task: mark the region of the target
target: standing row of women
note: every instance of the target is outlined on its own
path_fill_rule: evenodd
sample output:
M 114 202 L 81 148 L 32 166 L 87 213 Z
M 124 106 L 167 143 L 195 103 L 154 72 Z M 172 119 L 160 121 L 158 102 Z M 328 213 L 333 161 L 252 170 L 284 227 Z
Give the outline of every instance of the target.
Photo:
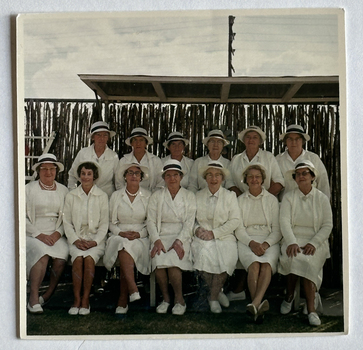
M 239 136 L 246 146 L 244 153 L 233 158 L 231 163 L 221 156 L 222 149 L 228 142 L 221 131 L 215 129 L 202 141 L 209 149 L 209 155 L 193 161 L 183 156 L 182 150 L 187 142 L 180 133 L 171 133 L 165 145 L 173 152 L 160 168 L 160 159 L 147 152 L 145 147 L 152 142 L 143 128 L 136 128 L 127 140 L 134 150 L 119 161 L 116 154 L 105 156 L 111 152 L 103 140 L 112 136 L 106 123 L 99 122 L 92 125 L 91 132 L 94 142 L 91 148 L 91 159 L 81 158 L 87 149 L 80 150 L 70 172 L 70 178 L 76 168 L 81 185 L 67 195 L 64 207 L 60 203 L 58 212 L 54 211 L 51 221 L 60 221 L 62 215 L 73 264 L 74 303 L 68 313 L 85 315 L 90 312 L 89 293 L 92 283 L 95 265 L 104 252 L 108 226 L 112 235 L 107 241 L 104 265 L 111 269 L 117 258 L 120 262 L 121 290 L 116 313 L 126 313 L 130 302 L 141 298 L 134 280 L 134 264 L 142 274 L 154 271 L 164 299 L 157 309 L 157 313 L 165 313 L 173 302 L 172 314 L 182 315 L 186 308 L 182 292 L 182 270 L 199 270 L 210 289 L 209 304 L 212 312 L 221 312 L 221 306 L 229 306 L 229 301 L 222 289 L 227 276 L 233 273 L 238 260 L 248 272 L 248 285 L 252 300 L 246 309 L 257 323 L 268 309 L 268 300 L 262 300 L 272 275 L 276 270 L 280 253 L 279 242 L 281 238 L 279 221 L 284 238 L 286 230 L 289 240 L 283 240 L 279 269 L 282 274 L 288 274 L 287 297 L 280 309 L 283 314 L 291 306 L 294 295 L 289 295 L 298 275 L 306 279 L 307 309 L 310 323 L 317 325 L 320 321 L 315 311 L 315 293 L 319 287 L 319 279 L 310 276 L 317 273 L 321 275 L 321 269 L 329 252 L 327 241 L 331 228 L 331 212 L 328 198 L 312 188 L 311 182 L 323 178 L 310 161 L 302 159 L 295 167 L 297 188 L 289 192 L 298 194 L 289 202 L 291 196 L 286 196 L 279 219 L 279 206 L 276 196 L 284 186 L 284 179 L 274 157 L 258 148 L 265 138 L 261 128 L 251 127 Z M 59 191 L 63 186 L 55 182 L 56 169 L 63 170 L 53 155 L 43 155 L 33 169 L 39 170 L 40 180 L 26 186 L 30 188 L 38 186 L 41 191 Z M 31 290 L 28 306 L 29 312 L 42 312 L 42 303 L 47 302 L 53 291 L 51 285 L 45 294 L 39 298 L 38 291 L 46 269 L 40 267 L 36 284 L 30 276 Z M 94 184 L 95 179 L 102 185 L 108 182 L 104 176 L 104 168 L 109 180 L 116 168 L 116 192 L 108 185 L 110 200 L 110 221 L 108 217 L 108 196 Z M 311 256 L 317 256 L 314 269 L 301 268 L 294 271 L 292 261 L 303 260 L 298 264 L 311 264 Z M 61 227 L 47 228 L 49 232 L 59 240 L 63 233 Z M 44 252 L 45 267 L 50 257 L 61 260 L 64 268 L 64 258 Z M 297 126 L 285 135 L 297 134 L 301 139 L 305 133 Z M 50 175 L 47 184 L 41 173 L 45 167 Z M 171 301 L 168 288 L 169 282 L 174 289 L 174 301 Z M 27 230 L 28 236 L 40 240 L 35 231 Z M 43 258 L 39 258 L 33 267 L 29 267 L 30 273 Z M 28 216 L 29 227 L 36 218 Z M 291 155 L 286 155 L 286 160 L 294 162 Z M 103 147 L 104 154 L 96 153 Z M 302 211 L 299 201 L 304 201 Z M 316 214 L 317 205 L 322 209 Z M 44 217 L 45 206 L 40 212 Z M 284 254 L 290 264 L 284 262 Z M 309 258 L 304 260 L 301 254 Z

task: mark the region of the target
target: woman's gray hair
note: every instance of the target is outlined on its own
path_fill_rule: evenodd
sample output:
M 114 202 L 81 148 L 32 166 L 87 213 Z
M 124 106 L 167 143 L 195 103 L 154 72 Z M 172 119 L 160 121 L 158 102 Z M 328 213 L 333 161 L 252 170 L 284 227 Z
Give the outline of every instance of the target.
M 247 176 L 250 170 L 259 170 L 262 176 L 262 183 L 263 185 L 265 178 L 266 180 L 266 174 L 265 170 L 260 167 L 259 165 L 255 164 L 256 165 L 251 165 L 244 171 L 243 176 L 243 181 L 246 185 L 247 183 Z

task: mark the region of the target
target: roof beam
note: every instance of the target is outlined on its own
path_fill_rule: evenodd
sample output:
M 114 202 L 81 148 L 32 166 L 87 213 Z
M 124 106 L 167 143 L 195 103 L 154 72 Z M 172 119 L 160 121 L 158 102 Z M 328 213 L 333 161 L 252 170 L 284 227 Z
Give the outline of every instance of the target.
M 152 84 L 160 100 L 163 101 L 167 100 L 164 90 L 161 84 L 162 83 L 156 82 L 152 82 Z
M 290 101 L 291 99 L 297 92 L 299 90 L 303 84 L 302 82 L 291 85 L 290 87 L 286 92 L 284 96 L 282 97 L 281 101 L 282 103 L 286 103 Z

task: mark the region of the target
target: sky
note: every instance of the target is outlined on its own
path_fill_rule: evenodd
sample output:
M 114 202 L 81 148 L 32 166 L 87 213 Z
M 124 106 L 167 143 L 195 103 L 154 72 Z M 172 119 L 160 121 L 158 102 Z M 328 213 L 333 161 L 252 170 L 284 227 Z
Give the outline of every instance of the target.
M 233 33 L 236 33 L 232 46 L 236 50 L 232 59 L 234 70 L 233 76 L 294 76 L 339 75 L 338 19 L 336 13 L 315 11 L 304 14 L 300 11 L 281 12 L 261 11 L 220 11 L 128 12 L 33 14 L 21 15 L 18 21 L 22 24 L 19 39 L 23 46 L 24 74 L 24 97 L 29 98 L 94 98 L 94 93 L 79 79 L 78 74 L 156 75 L 165 76 L 228 76 L 228 15 L 234 15 Z

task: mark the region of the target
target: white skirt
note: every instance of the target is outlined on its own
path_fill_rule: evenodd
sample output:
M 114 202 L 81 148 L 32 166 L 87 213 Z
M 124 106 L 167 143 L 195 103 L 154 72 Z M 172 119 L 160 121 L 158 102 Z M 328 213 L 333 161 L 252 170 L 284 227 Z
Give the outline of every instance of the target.
M 150 242 L 148 237 L 132 240 L 119 236 L 113 235 L 107 240 L 105 253 L 103 259 L 104 266 L 109 270 L 113 267 L 118 257 L 118 252 L 123 249 L 133 258 L 136 267 L 139 272 L 145 275 L 150 274 L 151 267 L 150 256 Z
M 237 245 L 235 241 L 214 239 L 208 241 L 202 240 L 195 236 L 191 245 L 192 254 L 194 263 L 193 265 L 194 269 L 214 274 L 219 274 L 225 272 L 231 276 L 236 266 L 238 257 L 237 250 Z
M 55 258 L 67 260 L 68 259 L 69 251 L 67 240 L 63 235 L 53 246 L 49 246 L 44 243 L 38 239 L 27 235 L 26 240 L 26 272 L 28 278 L 31 269 L 39 260 L 41 258 L 46 255 L 50 256 L 51 258 Z
M 100 244 L 85 251 L 79 249 L 74 245 L 75 244 L 69 245 L 69 252 L 71 256 L 71 260 L 72 264 L 77 257 L 81 257 L 85 258 L 89 256 L 93 258 L 95 265 L 104 254 L 105 250 L 105 243 L 103 240 Z
M 296 257 L 289 258 L 286 253 L 287 246 L 284 240 L 281 246 L 281 252 L 278 267 L 278 272 L 283 275 L 293 274 L 307 279 L 313 282 L 319 291 L 322 281 L 322 269 L 326 259 L 330 257 L 328 241 L 323 242 L 315 251 L 314 255 L 304 255 L 302 252 L 298 253 Z M 297 240 L 299 247 L 305 246 L 315 234 L 311 228 L 305 228 L 305 232 L 294 232 Z
M 182 270 L 187 271 L 192 271 L 193 269 L 191 257 L 190 244 L 189 242 L 184 242 L 183 247 L 185 252 L 184 256 L 182 260 L 180 260 L 175 250 L 174 249 L 168 250 L 172 245 L 177 238 L 178 235 L 174 235 L 170 234 L 171 235 L 161 235 L 160 238 L 164 246 L 166 253 L 162 252 L 158 255 L 156 254 L 154 258 L 151 259 L 151 266 L 153 271 L 157 268 L 161 268 L 178 267 Z M 154 248 L 152 244 L 151 249 Z

